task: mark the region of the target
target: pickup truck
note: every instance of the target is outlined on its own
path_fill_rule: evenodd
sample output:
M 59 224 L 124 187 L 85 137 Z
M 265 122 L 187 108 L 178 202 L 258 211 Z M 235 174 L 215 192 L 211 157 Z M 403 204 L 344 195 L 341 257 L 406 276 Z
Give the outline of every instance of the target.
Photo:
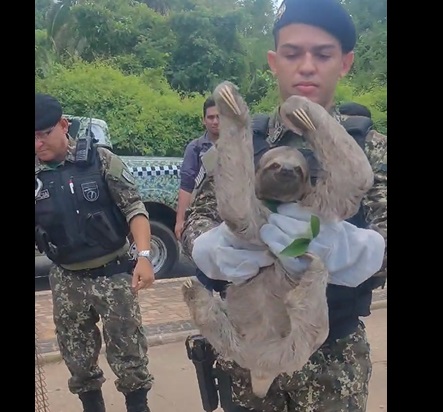
M 180 245 L 175 236 L 174 231 L 179 184 L 179 176 L 182 159 L 178 157 L 120 156 L 134 176 L 145 206 L 150 216 L 152 261 L 157 279 L 165 278 L 180 258 L 181 252 Z M 89 127 L 98 144 L 113 150 L 109 131 L 107 123 L 101 119 L 64 115 L 70 123 L 69 134 L 74 138 L 89 133 Z M 36 249 L 36 263 L 43 258 L 49 265 L 49 260 Z M 134 251 L 134 244 L 130 238 L 132 254 Z

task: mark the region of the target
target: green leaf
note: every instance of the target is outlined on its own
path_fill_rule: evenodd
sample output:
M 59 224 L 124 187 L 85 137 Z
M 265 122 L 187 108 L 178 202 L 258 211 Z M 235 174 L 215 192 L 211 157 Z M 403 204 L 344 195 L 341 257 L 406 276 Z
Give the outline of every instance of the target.
M 320 228 L 320 221 L 318 217 L 317 216 L 311 215 L 311 219 L 310 224 L 311 226 L 312 238 L 314 238 L 319 234 Z
M 288 257 L 297 257 L 303 255 L 307 250 L 310 242 L 310 238 L 298 238 L 300 239 L 295 239 L 293 242 L 280 252 L 281 255 Z
M 273 200 L 264 200 L 263 203 L 271 212 L 276 213 L 277 213 L 277 208 L 281 203 L 281 202 Z

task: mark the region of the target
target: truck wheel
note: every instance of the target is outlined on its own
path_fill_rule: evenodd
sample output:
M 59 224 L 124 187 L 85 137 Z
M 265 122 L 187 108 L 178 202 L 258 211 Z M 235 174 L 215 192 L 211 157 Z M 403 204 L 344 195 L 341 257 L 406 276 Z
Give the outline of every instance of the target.
M 167 278 L 179 258 L 179 247 L 174 233 L 164 224 L 156 221 L 150 221 L 151 231 L 151 250 L 152 262 L 154 269 L 156 279 Z M 135 251 L 135 245 L 131 235 L 130 240 L 131 244 L 130 251 L 132 255 Z

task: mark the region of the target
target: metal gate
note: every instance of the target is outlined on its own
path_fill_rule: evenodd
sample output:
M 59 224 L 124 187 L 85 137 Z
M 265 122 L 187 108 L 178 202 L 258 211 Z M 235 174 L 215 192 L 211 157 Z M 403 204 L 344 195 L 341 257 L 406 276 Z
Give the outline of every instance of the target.
M 37 324 L 35 324 L 35 412 L 49 412 L 49 405 L 48 401 L 46 384 L 44 375 L 43 364 L 39 346 Z
M 49 412 L 49 404 L 47 394 L 47 390 L 44 375 L 43 364 L 40 350 L 39 346 L 38 333 L 37 323 L 35 321 L 35 412 Z M 36 199 L 42 187 L 42 182 L 36 178 L 35 197 Z

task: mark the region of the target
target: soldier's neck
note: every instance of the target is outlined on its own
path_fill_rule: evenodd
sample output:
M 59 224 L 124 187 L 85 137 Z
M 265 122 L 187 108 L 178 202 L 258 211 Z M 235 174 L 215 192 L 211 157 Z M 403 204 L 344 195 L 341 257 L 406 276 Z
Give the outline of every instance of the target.
M 215 143 L 217 140 L 218 139 L 218 135 L 216 136 L 212 134 L 209 132 L 207 132 L 208 139 L 213 143 Z

